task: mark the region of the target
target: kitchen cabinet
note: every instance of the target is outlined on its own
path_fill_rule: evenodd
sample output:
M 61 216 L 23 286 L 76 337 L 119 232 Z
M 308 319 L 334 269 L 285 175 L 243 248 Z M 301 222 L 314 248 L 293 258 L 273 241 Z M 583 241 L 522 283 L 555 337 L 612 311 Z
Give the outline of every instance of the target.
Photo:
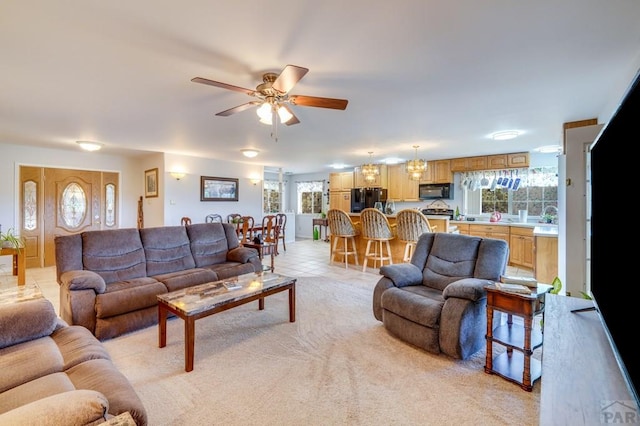
M 523 152 L 525 153 L 519 153 L 507 154 L 507 167 L 512 168 L 525 168 L 529 167 L 529 153 Z
M 534 275 L 539 282 L 544 283 L 551 284 L 558 274 L 558 237 L 553 237 L 535 236 L 535 246 L 534 250 L 535 256 L 535 264 Z
M 510 232 L 509 245 L 510 251 L 509 264 L 513 266 L 520 266 L 532 269 L 534 268 L 534 243 L 533 228 L 525 227 L 520 227 L 510 226 Z
M 469 224 L 469 235 L 477 236 L 487 238 L 501 239 L 505 241 L 509 244 L 510 243 L 509 238 L 510 233 L 509 226 L 499 225 L 473 224 Z
M 353 188 L 354 180 L 354 172 L 334 172 L 329 174 L 329 191 L 349 191 Z
M 354 168 L 354 172 L 353 172 L 355 183 L 353 188 L 379 188 L 388 189 L 388 165 L 379 165 L 380 173 L 373 182 L 369 182 L 365 181 L 364 177 L 361 172 L 361 167 L 359 166 Z
M 351 212 L 351 191 L 330 191 L 329 196 L 329 208 L 334 209 L 338 209 L 342 210 L 346 212 Z
M 487 169 L 503 169 L 508 168 L 507 155 L 508 154 L 503 154 L 499 155 L 493 155 L 487 156 Z
M 462 234 L 469 235 L 469 224 L 463 223 L 459 223 L 459 222 L 454 224 L 457 228 L 459 233 Z
M 451 163 L 448 159 L 446 160 L 435 160 L 427 162 L 427 169 L 419 183 L 453 183 L 453 175 L 451 171 Z
M 521 153 L 513 153 L 471 157 L 455 158 L 450 160 L 450 172 L 461 172 L 506 169 L 515 168 L 525 168 L 529 167 L 529 153 L 523 152 Z M 440 183 L 438 182 L 428 182 L 431 183 Z
M 398 164 L 396 165 L 391 165 L 387 167 L 388 173 L 388 189 L 387 198 L 396 201 L 419 201 L 418 192 L 418 181 L 409 179 L 409 175 L 406 171 L 404 164 Z

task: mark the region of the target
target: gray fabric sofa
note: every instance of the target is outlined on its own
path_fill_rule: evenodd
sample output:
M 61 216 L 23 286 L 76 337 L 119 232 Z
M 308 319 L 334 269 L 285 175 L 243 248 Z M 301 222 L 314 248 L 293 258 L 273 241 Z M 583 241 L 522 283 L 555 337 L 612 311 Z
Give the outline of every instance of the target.
M 144 406 L 127 378 L 115 367 L 102 343 L 85 328 L 78 326 L 69 326 L 57 316 L 51 302 L 43 297 L 14 303 L 0 303 L 0 400 L 0 425 L 97 425 L 128 410 L 139 426 L 147 425 L 147 414 Z
M 426 233 L 420 236 L 410 263 L 383 266 L 380 270 L 382 277 L 375 286 L 373 297 L 373 313 L 376 319 L 382 321 L 387 330 L 401 339 L 432 353 L 443 353 L 458 359 L 465 359 L 485 346 L 486 320 L 486 291 L 483 287 L 490 282 L 498 280 L 505 271 L 509 255 L 508 244 L 502 240 L 476 237 L 460 234 L 438 233 Z
M 133 228 L 87 232 L 55 238 L 56 267 L 57 280 L 60 285 L 60 316 L 70 325 L 82 325 L 91 331 L 98 339 L 103 340 L 155 324 L 158 320 L 156 295 L 208 282 L 248 273 L 260 271 L 262 267 L 257 250 L 240 246 L 234 225 L 224 223 L 200 223 L 186 226 L 173 226 L 137 229 Z

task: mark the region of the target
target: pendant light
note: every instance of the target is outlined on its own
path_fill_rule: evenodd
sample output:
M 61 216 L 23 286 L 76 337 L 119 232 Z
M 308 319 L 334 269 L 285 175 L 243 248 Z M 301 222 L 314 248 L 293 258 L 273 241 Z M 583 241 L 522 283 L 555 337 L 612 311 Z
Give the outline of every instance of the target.
M 415 150 L 415 156 L 413 160 L 407 161 L 405 167 L 410 179 L 413 180 L 419 180 L 422 178 L 423 174 L 427 169 L 427 164 L 426 160 L 422 159 L 418 159 L 417 150 L 420 147 L 417 145 L 412 146 Z
M 369 163 L 361 166 L 361 172 L 364 178 L 365 182 L 370 183 L 375 182 L 380 173 L 380 169 L 379 165 L 372 162 L 372 156 L 373 152 L 368 152 L 369 156 L 370 156 Z

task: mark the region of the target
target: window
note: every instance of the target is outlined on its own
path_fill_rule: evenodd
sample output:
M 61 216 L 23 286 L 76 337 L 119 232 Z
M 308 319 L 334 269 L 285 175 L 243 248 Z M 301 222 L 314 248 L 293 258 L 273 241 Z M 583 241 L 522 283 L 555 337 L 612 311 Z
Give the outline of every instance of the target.
M 323 205 L 322 201 L 323 197 L 323 189 L 324 181 L 310 181 L 308 182 L 297 182 L 297 198 L 298 214 L 316 214 L 322 212 Z
M 472 190 L 467 192 L 470 204 L 480 203 L 480 209 L 481 213 L 489 214 L 495 211 L 505 214 L 517 215 L 519 210 L 526 210 L 529 216 L 543 217 L 547 212 L 553 216 L 550 220 L 557 221 L 558 189 L 558 167 L 537 167 L 539 168 L 524 169 L 497 175 L 512 182 L 521 179 L 516 190 L 511 189 L 507 186 L 499 185 L 493 190 L 489 188 L 482 188 L 477 197 Z
M 281 195 L 280 186 L 279 182 L 274 180 L 265 180 L 263 186 L 263 212 L 268 214 L 269 213 L 277 213 L 283 211 L 283 203 L 281 199 Z

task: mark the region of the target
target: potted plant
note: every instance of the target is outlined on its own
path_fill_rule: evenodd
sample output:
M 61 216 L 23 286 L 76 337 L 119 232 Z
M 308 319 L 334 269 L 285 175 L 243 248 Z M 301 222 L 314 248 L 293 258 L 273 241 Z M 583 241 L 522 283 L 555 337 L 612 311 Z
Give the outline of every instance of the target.
M 15 235 L 12 227 L 6 232 L 2 232 L 0 229 L 0 246 L 3 248 L 11 248 L 20 249 L 24 246 L 22 238 Z

